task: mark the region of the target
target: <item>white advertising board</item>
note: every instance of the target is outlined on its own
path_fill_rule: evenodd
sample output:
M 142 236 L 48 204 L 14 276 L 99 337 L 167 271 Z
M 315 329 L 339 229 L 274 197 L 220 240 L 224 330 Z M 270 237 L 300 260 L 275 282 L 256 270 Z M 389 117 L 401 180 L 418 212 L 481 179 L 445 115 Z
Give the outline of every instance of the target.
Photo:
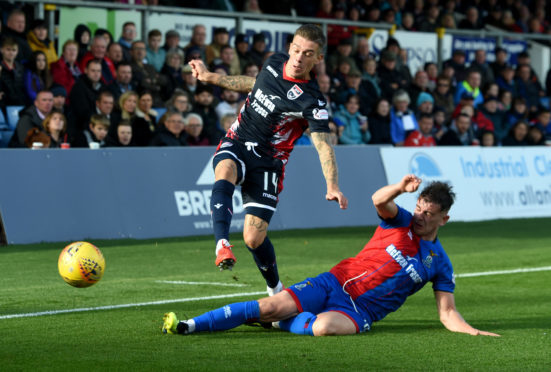
M 422 185 L 434 180 L 450 182 L 457 195 L 456 202 L 452 208 L 450 215 L 454 221 L 472 221 L 505 218 L 534 217 L 551 216 L 551 148 L 546 147 L 492 148 L 468 147 L 469 148 L 451 147 L 436 148 L 380 148 L 381 155 L 388 183 L 398 182 L 405 174 L 414 173 L 424 181 Z M 397 199 L 397 203 L 412 211 L 418 195 L 417 194 L 403 194 Z

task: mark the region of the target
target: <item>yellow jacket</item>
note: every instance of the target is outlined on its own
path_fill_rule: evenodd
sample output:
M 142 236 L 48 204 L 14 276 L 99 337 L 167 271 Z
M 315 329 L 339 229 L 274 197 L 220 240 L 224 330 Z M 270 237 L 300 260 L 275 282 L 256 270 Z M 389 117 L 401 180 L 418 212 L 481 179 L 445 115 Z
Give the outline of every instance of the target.
M 54 46 L 54 42 L 48 40 L 46 45 L 45 42 L 38 40 L 35 34 L 31 30 L 27 34 L 27 41 L 32 51 L 41 51 L 45 53 L 47 62 L 47 66 L 50 66 L 50 64 L 58 60 L 58 57 Z

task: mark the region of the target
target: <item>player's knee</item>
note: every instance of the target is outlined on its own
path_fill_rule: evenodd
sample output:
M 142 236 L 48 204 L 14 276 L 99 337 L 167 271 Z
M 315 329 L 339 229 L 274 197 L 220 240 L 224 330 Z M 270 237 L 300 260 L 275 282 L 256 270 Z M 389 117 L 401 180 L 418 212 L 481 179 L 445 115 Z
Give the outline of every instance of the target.
M 328 336 L 339 335 L 354 334 L 355 330 L 350 329 L 335 319 L 331 319 L 323 318 L 322 319 L 318 318 L 314 323 L 312 328 L 314 336 Z
M 258 248 L 263 242 L 265 238 L 265 235 L 258 234 L 257 232 L 245 230 L 243 234 L 243 238 L 245 243 L 248 248 L 254 249 Z

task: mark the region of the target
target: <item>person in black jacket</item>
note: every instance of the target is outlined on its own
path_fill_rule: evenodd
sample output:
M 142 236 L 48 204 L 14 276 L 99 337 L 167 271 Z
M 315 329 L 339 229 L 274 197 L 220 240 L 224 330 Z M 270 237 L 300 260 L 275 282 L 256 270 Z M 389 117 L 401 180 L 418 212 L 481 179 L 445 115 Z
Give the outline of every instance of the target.
M 53 110 L 53 96 L 51 92 L 46 90 L 38 92 L 38 93 L 33 105 L 26 108 L 19 113 L 19 120 L 15 131 L 9 143 L 8 147 L 26 147 L 24 142 L 29 130 L 33 128 L 37 128 L 42 129 L 42 120 Z
M 369 130 L 371 134 L 370 144 L 392 144 L 392 141 L 390 131 L 390 103 L 386 99 L 382 98 L 377 101 L 371 114 L 368 116 Z
M 101 61 L 93 59 L 87 63 L 84 74 L 80 75 L 72 89 L 70 95 L 70 103 L 74 116 L 74 120 L 70 121 L 71 125 L 68 129 L 68 133 L 70 137 L 74 137 L 84 130 L 92 114 L 96 113 L 96 100 L 99 93 L 103 86 L 101 82 Z
M 1 36 L 3 41 L 6 38 L 10 38 L 14 40 L 18 46 L 19 52 L 16 58 L 18 62 L 23 64 L 30 59 L 32 52 L 27 40 L 27 36 L 25 31 L 26 27 L 26 20 L 25 13 L 19 9 L 14 9 L 9 15 L 6 23 L 2 30 Z
M 164 123 L 159 130 L 152 139 L 149 146 L 186 146 L 184 127 L 185 123 L 181 113 L 175 111 L 167 114 Z
M 16 57 L 19 53 L 19 47 L 15 40 L 11 38 L 4 38 L 2 41 L 2 45 L 0 50 L 2 55 L 0 66 L 0 104 L 5 107 L 10 105 L 21 106 L 26 105 L 26 97 L 24 85 L 24 67 L 16 59 Z

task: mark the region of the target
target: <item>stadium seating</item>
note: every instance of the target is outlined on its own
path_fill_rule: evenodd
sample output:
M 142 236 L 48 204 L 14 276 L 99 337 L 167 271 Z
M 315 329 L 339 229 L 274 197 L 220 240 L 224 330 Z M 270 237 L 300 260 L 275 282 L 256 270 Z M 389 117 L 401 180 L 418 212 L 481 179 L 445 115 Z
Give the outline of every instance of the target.
M 10 129 L 15 130 L 17 123 L 19 119 L 19 112 L 25 107 L 23 106 L 8 106 L 6 107 L 7 117 L 7 122 Z
M 2 110 L 0 110 L 0 131 L 6 130 L 9 129 L 9 125 L 8 124 L 4 114 Z
M 1 130 L 0 133 L 0 148 L 6 148 L 14 132 L 14 130 Z
M 163 107 L 157 107 L 153 108 L 157 113 L 157 123 L 161 117 L 166 113 L 167 109 Z

